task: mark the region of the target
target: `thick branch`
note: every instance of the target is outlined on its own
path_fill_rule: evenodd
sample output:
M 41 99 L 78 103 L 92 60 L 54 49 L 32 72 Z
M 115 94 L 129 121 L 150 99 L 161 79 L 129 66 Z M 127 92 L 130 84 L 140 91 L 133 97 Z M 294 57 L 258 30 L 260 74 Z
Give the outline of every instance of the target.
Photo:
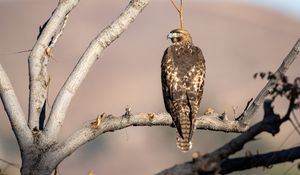
M 272 165 L 289 161 L 293 161 L 297 159 L 300 159 L 300 146 L 284 150 L 278 151 L 262 154 L 246 157 L 237 158 L 229 159 L 224 160 L 221 164 L 221 169 L 220 173 L 222 174 L 226 174 L 230 173 L 234 171 L 244 170 L 262 166 L 265 167 L 269 167 Z
M 27 125 L 27 124 L 24 113 L 20 105 L 13 88 L 7 75 L 2 67 L 1 63 L 0 65 L 0 96 L 6 112 L 10 122 L 11 126 L 18 141 L 18 143 L 20 147 L 20 149 L 23 149 L 31 143 L 33 142 L 33 137 L 31 132 Z
M 28 58 L 29 66 L 30 87 L 29 116 L 28 120 L 30 129 L 32 129 L 38 126 L 39 120 L 39 116 L 45 101 L 47 97 L 47 88 L 49 81 L 49 77 L 47 69 L 48 61 L 50 54 L 50 50 L 54 45 L 60 35 L 61 28 L 63 28 L 68 14 L 77 4 L 80 0 L 63 0 L 59 2 L 57 7 L 52 14 L 50 18 L 44 25 L 41 29 L 40 33 L 36 42 Z
M 280 66 L 274 74 L 276 78 L 270 80 L 260 92 L 258 95 L 247 110 L 246 109 L 240 117 L 239 116 L 239 121 L 244 124 L 247 125 L 249 125 L 250 121 L 253 117 L 255 113 L 263 102 L 266 97 L 269 93 L 274 87 L 275 84 L 280 80 L 280 76 L 285 73 L 288 69 L 289 67 L 296 58 L 300 51 L 300 39 L 298 39 L 298 40 L 293 47 Z
M 65 118 L 66 112 L 73 97 L 81 83 L 83 81 L 91 67 L 100 55 L 101 52 L 107 47 L 124 32 L 146 5 L 148 4 L 149 0 L 131 0 L 129 4 L 125 10 L 112 24 L 107 27 L 92 41 L 87 49 L 80 59 L 60 91 L 54 102 L 53 107 L 51 111 L 50 116 L 45 129 L 46 138 L 49 139 L 48 142 L 54 142 L 56 139 Z
M 105 117 L 101 120 L 99 128 L 94 128 L 91 124 L 81 129 L 76 132 L 62 143 L 59 148 L 55 154 L 62 159 L 77 149 L 77 148 L 100 135 L 107 132 L 111 132 L 117 130 L 132 126 L 169 126 L 174 127 L 173 122 L 171 116 L 167 113 L 157 113 L 159 114 L 151 113 L 141 113 L 136 115 L 128 116 L 117 117 L 110 115 Z M 219 131 L 232 132 L 244 132 L 245 128 L 241 127 L 237 121 L 230 121 L 225 118 L 221 117 L 217 114 L 211 114 L 209 115 L 205 115 L 197 118 L 195 125 L 196 125 L 197 129 L 203 129 Z

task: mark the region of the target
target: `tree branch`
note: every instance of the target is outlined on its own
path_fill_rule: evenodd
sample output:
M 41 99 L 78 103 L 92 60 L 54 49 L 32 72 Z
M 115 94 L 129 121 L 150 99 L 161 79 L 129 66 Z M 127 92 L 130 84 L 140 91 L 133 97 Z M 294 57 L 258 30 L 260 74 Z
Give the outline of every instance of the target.
M 221 164 L 221 169 L 220 174 L 227 174 L 236 171 L 244 170 L 262 166 L 265 167 L 269 167 L 272 165 L 289 161 L 291 162 L 295 160 L 300 158 L 300 146 L 284 150 L 278 151 L 262 154 L 255 155 L 253 156 L 236 158 L 228 159 L 224 160 Z
M 79 0 L 61 0 L 49 19 L 47 21 L 41 29 L 40 33 L 36 42 L 30 54 L 28 59 L 29 65 L 29 79 L 30 83 L 29 110 L 29 115 L 28 119 L 29 127 L 32 129 L 38 126 L 39 120 L 39 116 L 41 112 L 42 108 L 47 97 L 47 87 L 49 83 L 49 77 L 47 67 L 50 55 L 50 50 L 54 45 L 60 35 L 65 25 L 66 17 L 71 10 L 76 6 Z
M 275 78 L 268 81 L 268 82 L 255 99 L 247 110 L 244 111 L 238 119 L 241 123 L 241 124 L 248 125 L 261 104 L 262 104 L 265 98 L 274 87 L 275 84 L 280 80 L 280 76 L 285 73 L 288 69 L 289 67 L 296 58 L 300 51 L 300 37 L 289 53 L 285 58 L 280 66 L 274 74 Z
M 274 135 L 279 132 L 279 127 L 284 121 L 281 120 L 279 115 L 274 114 L 272 105 L 270 100 L 266 100 L 264 104 L 264 110 L 265 112 L 263 120 L 249 128 L 246 132 L 233 139 L 228 143 L 216 150 L 211 153 L 209 153 L 192 162 L 188 162 L 178 165 L 176 165 L 157 174 L 158 175 L 186 175 L 206 173 L 210 173 L 219 172 L 221 169 L 220 164 L 222 160 L 242 149 L 244 145 L 248 142 L 252 140 L 259 134 L 263 132 L 268 132 Z
M 92 124 L 88 125 L 81 129 L 76 132 L 68 138 L 61 144 L 58 146 L 59 148 L 55 154 L 62 159 L 73 152 L 82 145 L 102 134 L 107 132 L 111 132 L 132 126 L 169 126 L 174 127 L 173 122 L 171 116 L 167 113 L 140 113 L 135 115 L 118 117 L 110 115 L 105 117 L 101 119 L 100 123 L 99 128 L 95 128 Z M 244 132 L 245 128 L 240 126 L 238 121 L 230 121 L 221 115 L 215 114 L 205 115 L 198 117 L 195 124 L 198 129 L 204 129 L 217 131 L 232 132 Z
M 31 143 L 33 142 L 33 137 L 31 132 L 27 125 L 27 124 L 24 113 L 20 105 L 13 88 L 7 75 L 2 67 L 1 63 L 0 65 L 0 96 L 6 112 L 10 122 L 12 128 L 17 139 L 20 149 L 23 149 Z
M 47 142 L 54 142 L 56 139 L 62 125 L 68 108 L 71 101 L 82 81 L 83 81 L 91 67 L 95 62 L 100 55 L 100 53 L 122 34 L 135 19 L 137 16 L 149 2 L 149 0 L 131 0 L 129 4 L 125 10 L 112 24 L 107 27 L 92 41 L 87 49 L 80 59 L 60 91 L 54 102 L 50 115 L 49 119 L 47 123 L 44 131 L 46 136 Z

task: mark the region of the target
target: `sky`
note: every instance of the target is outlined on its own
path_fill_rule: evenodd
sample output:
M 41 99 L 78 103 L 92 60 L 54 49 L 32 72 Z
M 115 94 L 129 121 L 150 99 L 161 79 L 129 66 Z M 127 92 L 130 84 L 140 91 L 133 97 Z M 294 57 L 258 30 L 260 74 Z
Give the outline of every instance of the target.
M 300 0 L 203 0 L 201 1 L 210 2 L 232 2 L 243 3 L 261 6 L 263 7 L 272 9 L 291 17 L 300 20 Z M 198 1 L 200 0 L 196 0 L 194 1 Z
M 244 2 L 252 4 L 258 5 L 280 11 L 281 12 L 287 15 L 295 17 L 300 20 L 300 0 L 242 0 L 244 1 L 238 0 L 234 0 L 237 1 Z
M 300 0 L 204 0 L 202 1 L 216 2 L 214 1 L 227 2 L 225 1 L 229 2 L 231 1 L 235 2 L 246 3 L 250 4 L 257 5 L 273 9 L 292 17 L 294 17 L 300 20 Z M 12 0 L 0 0 L 0 2 L 10 1 Z M 31 2 L 32 0 L 30 0 Z M 32 1 L 36 1 L 34 0 Z

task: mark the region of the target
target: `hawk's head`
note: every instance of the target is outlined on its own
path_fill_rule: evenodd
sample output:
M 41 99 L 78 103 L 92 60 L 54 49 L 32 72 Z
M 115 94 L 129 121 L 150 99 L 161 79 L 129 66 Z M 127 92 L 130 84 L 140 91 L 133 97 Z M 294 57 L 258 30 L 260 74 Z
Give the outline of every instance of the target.
M 178 43 L 176 42 L 181 43 L 181 42 L 183 43 L 185 42 L 192 43 L 192 39 L 188 31 L 181 29 L 174 29 L 176 30 L 172 30 L 168 35 L 167 38 L 170 39 L 171 39 L 172 43 Z

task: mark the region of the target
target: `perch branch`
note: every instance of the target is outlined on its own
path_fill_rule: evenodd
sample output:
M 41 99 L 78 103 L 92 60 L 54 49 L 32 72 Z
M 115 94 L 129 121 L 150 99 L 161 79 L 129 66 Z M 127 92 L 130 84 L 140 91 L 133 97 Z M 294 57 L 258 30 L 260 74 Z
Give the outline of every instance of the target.
M 57 7 L 52 14 L 52 15 L 40 30 L 40 33 L 36 42 L 30 54 L 28 59 L 29 65 L 29 79 L 30 83 L 29 108 L 29 115 L 28 119 L 29 127 L 32 129 L 38 126 L 40 113 L 47 97 L 47 87 L 49 79 L 47 68 L 48 63 L 50 55 L 50 50 L 54 45 L 60 35 L 65 25 L 66 18 L 68 14 L 77 4 L 80 0 L 63 0 L 65 1 L 60 1 Z
M 267 153 L 263 154 L 253 155 L 254 156 L 236 158 L 228 159 L 224 160 L 221 164 L 221 169 L 220 174 L 227 174 L 236 171 L 244 170 L 262 166 L 265 167 L 269 167 L 272 165 L 280 163 L 289 161 L 291 162 L 297 159 L 300 159 L 300 146 L 284 150 Z
M 118 117 L 110 115 L 105 117 L 101 119 L 101 123 L 99 128 L 96 128 L 91 125 L 86 126 L 76 132 L 63 142 L 59 147 L 61 149 L 58 149 L 56 155 L 62 159 L 66 157 L 63 155 L 69 155 L 79 147 L 89 141 L 92 140 L 98 136 L 107 132 L 111 132 L 132 126 L 169 126 L 174 127 L 171 116 L 167 113 L 140 113 L 135 115 Z M 245 128 L 240 126 L 238 121 L 229 121 L 226 117 L 214 113 L 214 114 L 205 115 L 198 117 L 195 124 L 198 129 L 204 129 L 217 131 L 232 132 L 244 132 Z
M 300 51 L 300 39 L 298 39 L 298 40 L 293 47 L 289 53 L 285 58 L 280 66 L 275 73 L 275 78 L 268 81 L 268 82 L 255 99 L 251 104 L 248 109 L 244 111 L 238 119 L 241 123 L 241 124 L 248 125 L 249 125 L 250 121 L 258 109 L 259 107 L 263 102 L 265 98 L 274 87 L 274 86 L 280 79 L 281 74 L 283 74 L 287 71 L 289 67 L 296 58 Z
M 53 107 L 50 113 L 50 116 L 45 128 L 45 134 L 49 142 L 54 142 L 56 139 L 65 118 L 66 112 L 73 97 L 81 83 L 83 81 L 91 67 L 99 57 L 102 51 L 107 47 L 124 32 L 146 5 L 148 4 L 149 0 L 131 0 L 129 4 L 124 11 L 112 24 L 107 27 L 92 41 L 87 49 L 80 59 L 70 75 L 61 89 L 59 93 L 54 102 Z
M 8 117 L 12 128 L 17 139 L 19 145 L 21 149 L 23 149 L 27 146 L 33 141 L 33 137 L 31 132 L 27 125 L 27 124 L 24 113 L 21 107 L 13 88 L 7 75 L 2 67 L 1 63 L 0 66 L 0 93 L 1 99 Z

